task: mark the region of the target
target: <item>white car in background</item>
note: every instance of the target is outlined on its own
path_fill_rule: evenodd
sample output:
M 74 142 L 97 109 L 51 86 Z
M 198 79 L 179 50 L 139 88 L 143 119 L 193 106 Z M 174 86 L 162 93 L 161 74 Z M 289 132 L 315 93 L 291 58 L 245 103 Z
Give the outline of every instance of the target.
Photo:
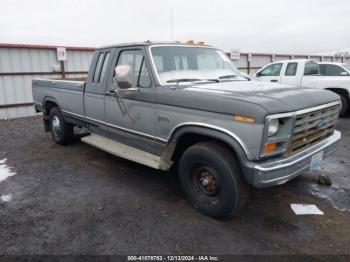
M 318 63 L 317 61 L 306 59 L 299 59 L 297 60 L 292 60 L 278 61 L 267 65 L 258 71 L 253 76 L 254 80 L 268 82 L 274 82 L 292 86 L 316 88 L 329 90 L 338 94 L 341 98 L 342 105 L 340 113 L 340 117 L 347 114 L 349 110 L 350 92 L 350 78 L 349 65 L 340 63 Z M 327 75 L 320 74 L 323 72 L 327 74 Z M 335 75 L 336 71 L 340 74 Z M 339 67 L 337 69 L 333 66 Z

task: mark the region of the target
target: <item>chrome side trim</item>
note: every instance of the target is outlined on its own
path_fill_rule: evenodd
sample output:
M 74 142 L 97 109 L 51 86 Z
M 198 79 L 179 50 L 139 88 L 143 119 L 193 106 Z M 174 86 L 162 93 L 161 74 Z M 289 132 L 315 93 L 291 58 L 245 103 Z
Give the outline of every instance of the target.
M 127 132 L 135 134 L 146 137 L 153 138 L 151 139 L 164 140 L 160 138 L 155 136 L 150 135 L 140 132 L 132 130 L 122 127 L 121 127 L 105 122 L 104 124 L 109 127 L 116 128 L 114 129 L 119 129 Z M 166 142 L 165 140 L 164 142 Z
M 219 131 L 228 135 L 237 141 L 240 145 L 250 160 L 251 156 L 246 146 L 243 142 L 237 135 L 230 131 L 226 129 L 222 128 L 216 126 L 198 122 L 185 122 L 178 125 L 173 128 L 169 135 L 167 139 L 165 139 L 158 137 L 149 135 L 139 132 L 107 123 L 93 118 L 87 117 L 74 113 L 64 110 L 62 110 L 62 112 L 73 115 L 77 117 L 85 119 L 99 123 L 108 127 L 110 127 L 118 129 L 123 130 L 132 134 L 140 135 L 143 136 L 151 138 L 161 142 L 165 143 L 169 142 L 173 135 L 176 130 L 181 127 L 188 126 L 195 126 L 204 127 Z
M 150 135 L 140 132 L 132 130 L 122 127 L 107 123 L 107 122 L 102 121 L 89 117 L 84 116 L 74 113 L 64 110 L 62 110 L 62 112 L 84 119 L 89 120 L 93 122 L 98 123 L 107 127 L 111 127 L 112 128 L 121 130 L 128 133 L 140 136 L 145 137 L 156 140 L 161 142 L 166 143 L 167 141 L 159 137 L 154 136 Z
M 62 112 L 67 114 L 70 115 L 75 116 L 79 118 L 86 119 L 86 117 L 75 113 L 70 112 L 65 110 L 61 110 Z
M 174 133 L 178 128 L 186 126 L 196 126 L 208 128 L 219 131 L 226 134 L 230 136 L 238 142 L 243 149 L 245 153 L 248 157 L 248 159 L 251 159 L 251 156 L 248 150 L 248 149 L 244 143 L 237 135 L 230 131 L 226 129 L 216 126 L 208 124 L 197 122 L 184 122 L 174 127 L 171 131 L 167 139 L 168 143 L 170 141 Z
M 288 158 L 271 162 L 254 166 L 254 169 L 264 172 L 267 172 L 281 169 L 292 166 L 317 153 L 321 151 L 327 147 L 337 142 L 341 139 L 341 134 L 339 131 L 335 131 L 333 135 L 325 140 L 317 144 L 310 147 L 303 151 Z
M 56 80 L 41 78 L 34 78 L 32 80 L 35 84 L 37 80 L 38 81 L 48 82 L 55 83 L 59 82 L 66 83 L 83 84 L 87 83 L 83 81 L 66 80 L 62 80 L 54 79 Z M 60 74 L 60 72 L 56 73 L 59 74 Z

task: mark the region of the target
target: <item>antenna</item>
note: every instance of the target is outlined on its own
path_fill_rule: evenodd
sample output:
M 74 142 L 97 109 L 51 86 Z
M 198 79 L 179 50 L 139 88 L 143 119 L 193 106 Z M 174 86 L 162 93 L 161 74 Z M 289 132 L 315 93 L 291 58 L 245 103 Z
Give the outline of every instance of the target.
M 173 41 L 173 32 L 174 34 L 173 29 L 173 8 L 171 8 L 170 11 L 170 40 Z

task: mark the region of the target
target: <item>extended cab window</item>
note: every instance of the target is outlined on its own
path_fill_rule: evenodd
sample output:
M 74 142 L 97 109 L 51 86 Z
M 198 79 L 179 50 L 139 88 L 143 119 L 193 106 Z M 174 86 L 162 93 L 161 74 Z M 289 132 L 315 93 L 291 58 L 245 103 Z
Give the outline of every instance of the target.
M 319 65 L 317 63 L 313 62 L 307 62 L 305 65 L 304 75 L 319 75 Z
M 321 64 L 319 65 L 320 69 L 320 73 L 323 75 L 328 76 L 340 76 L 345 72 L 346 74 L 346 71 L 341 67 L 337 65 L 327 64 Z
M 105 75 L 108 67 L 109 57 L 110 59 L 110 53 L 108 53 L 110 52 L 106 53 L 102 67 L 99 79 L 99 82 L 103 81 Z
M 106 53 L 100 53 L 98 58 L 94 73 L 93 77 L 93 81 L 94 83 L 98 83 L 99 82 L 101 70 L 105 54 Z
M 298 65 L 298 63 L 294 63 L 294 62 L 292 63 L 288 63 L 285 74 L 285 76 L 295 76 L 297 71 Z
M 141 50 L 125 50 L 127 51 L 122 51 L 119 57 L 117 65 L 128 65 L 131 67 L 133 74 L 133 86 L 136 87 L 142 87 L 147 88 L 151 86 L 151 81 L 148 70 L 146 64 L 145 59 Z
M 268 66 L 259 73 L 260 76 L 279 76 L 282 68 L 283 63 L 277 63 Z

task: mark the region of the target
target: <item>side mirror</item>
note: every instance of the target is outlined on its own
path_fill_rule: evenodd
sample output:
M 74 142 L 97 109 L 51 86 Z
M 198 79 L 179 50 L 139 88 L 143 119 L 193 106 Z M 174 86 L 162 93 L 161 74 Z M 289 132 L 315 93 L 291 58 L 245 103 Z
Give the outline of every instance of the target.
M 132 87 L 133 83 L 133 75 L 131 66 L 127 65 L 117 65 L 115 69 L 115 74 L 114 81 L 113 81 L 117 86 L 118 88 L 123 89 L 128 89 Z
M 344 71 L 339 74 L 342 76 L 349 76 L 349 73 Z

